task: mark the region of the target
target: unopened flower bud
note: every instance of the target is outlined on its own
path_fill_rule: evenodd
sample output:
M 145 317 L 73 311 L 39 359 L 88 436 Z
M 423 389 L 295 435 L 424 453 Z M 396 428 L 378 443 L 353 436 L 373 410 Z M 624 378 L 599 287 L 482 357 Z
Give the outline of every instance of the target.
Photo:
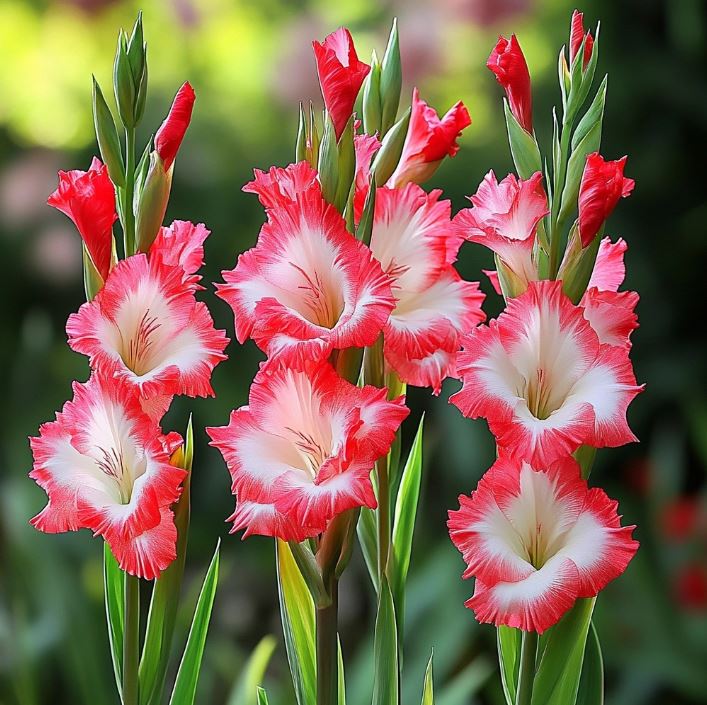
M 163 222 L 169 198 L 172 178 L 172 169 L 165 170 L 165 165 L 157 151 L 153 151 L 150 156 L 150 160 L 147 175 L 139 196 L 136 215 L 136 236 L 137 252 L 148 252 Z
M 93 81 L 93 109 L 94 125 L 98 144 L 101 156 L 108 170 L 109 175 L 114 184 L 121 187 L 125 185 L 125 171 L 117 129 L 111 112 L 106 102 L 99 85 L 94 76 Z

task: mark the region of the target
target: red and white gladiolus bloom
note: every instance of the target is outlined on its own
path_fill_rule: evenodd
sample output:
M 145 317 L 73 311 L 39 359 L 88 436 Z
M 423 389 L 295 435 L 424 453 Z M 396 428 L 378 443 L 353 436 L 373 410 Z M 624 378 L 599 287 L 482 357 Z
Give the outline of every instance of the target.
M 500 36 L 489 57 L 486 65 L 494 74 L 498 82 L 505 90 L 511 112 L 522 128 L 529 133 L 533 132 L 531 79 L 527 63 L 522 50 L 514 33 L 509 39 Z
M 309 362 L 301 369 L 263 367 L 250 387 L 249 404 L 232 412 L 228 426 L 207 429 L 213 444 L 222 452 L 232 477 L 232 489 L 237 499 L 233 530 L 245 529 L 245 535 L 258 534 L 298 541 L 321 534 L 333 518 L 346 510 L 363 506 L 374 508 L 376 503 L 370 476 L 374 462 L 388 452 L 399 426 L 408 413 L 403 397 L 388 402 L 385 390 L 370 386 L 358 387 L 342 379 L 328 363 Z
M 464 350 L 458 356 L 458 371 L 463 383 L 463 388 L 449 399 L 467 416 L 486 418 L 500 448 L 532 463 L 546 465 L 573 452 L 582 444 L 598 447 L 617 446 L 636 440 L 627 423 L 626 413 L 629 403 L 642 389 L 636 382 L 626 347 L 602 343 L 600 336 L 585 317 L 582 307 L 574 306 L 563 292 L 561 281 L 530 282 L 525 293 L 509 301 L 506 310 L 487 326 L 478 327 L 463 339 Z
M 206 305 L 194 298 L 193 277 L 188 275 L 182 267 L 165 264 L 161 258 L 139 254 L 118 262 L 104 286 L 92 301 L 84 304 L 66 321 L 69 344 L 75 351 L 88 355 L 92 367 L 107 377 L 122 378 L 138 389 L 144 398 L 182 394 L 190 396 L 213 396 L 210 380 L 212 370 L 225 356 L 223 352 L 228 342 L 224 331 L 216 330 Z
M 533 260 L 533 250 L 538 225 L 542 218 L 549 212 L 547 198 L 542 185 L 542 174 L 538 171 L 525 181 L 511 173 L 498 183 L 494 172 L 490 171 L 484 178 L 476 193 L 468 199 L 472 202 L 472 208 L 461 210 L 455 217 L 454 221 L 464 239 L 483 245 L 493 251 L 500 259 L 521 290 L 530 282 L 538 279 L 537 268 Z
M 371 238 L 371 250 L 393 282 L 392 289 L 396 304 L 384 328 L 384 350 L 387 362 L 405 382 L 418 386 L 430 386 L 438 394 L 443 379 L 452 374 L 461 336 L 486 318 L 481 308 L 484 297 L 477 283 L 462 280 L 454 266 L 462 240 L 451 221 L 451 202 L 440 199 L 441 191 L 436 190 L 428 194 L 419 186 L 411 183 L 400 189 L 379 188 L 376 193 L 375 212 Z
M 457 141 L 463 130 L 472 123 L 468 110 L 461 101 L 457 102 L 441 119 L 435 110 L 420 98 L 418 89 L 414 88 L 413 92 L 410 121 L 400 160 L 387 185 L 393 187 L 400 187 L 410 182 L 421 184 L 431 177 L 446 156 L 454 157 L 460 149 Z
M 371 345 L 377 338 L 395 305 L 390 281 L 367 247 L 348 232 L 343 218 L 335 208 L 326 202 L 317 185 L 294 195 L 294 200 L 285 200 L 267 211 L 268 220 L 261 229 L 256 247 L 240 255 L 235 269 L 223 272 L 225 283 L 217 285 L 217 292 L 232 308 L 235 315 L 236 335 L 240 343 L 250 337 L 275 361 L 301 366 L 308 360 L 325 360 L 333 350 Z
M 612 580 L 622 574 L 638 548 L 638 542 L 632 539 L 633 526 L 621 527 L 616 503 L 599 488 L 589 488 L 581 477 L 578 465 L 570 458 L 534 466 L 524 461 L 501 456 L 486 473 L 471 496 L 460 496 L 460 509 L 449 513 L 449 534 L 468 566 L 462 577 L 476 577 L 474 596 L 466 602 L 480 622 L 508 626 L 541 633 L 556 623 L 578 598 L 593 598 Z
M 35 464 L 30 475 L 48 494 L 49 503 L 31 522 L 37 529 L 50 533 L 89 529 L 107 541 L 121 568 L 131 574 L 147 579 L 155 579 L 175 558 L 177 533 L 170 507 L 179 498 L 185 471 L 169 464 L 169 444 L 157 424 L 144 414 L 132 387 L 121 380 L 94 374 L 86 384 L 74 383 L 74 399 L 66 403 L 54 421 L 41 425 L 39 436 L 30 439 Z

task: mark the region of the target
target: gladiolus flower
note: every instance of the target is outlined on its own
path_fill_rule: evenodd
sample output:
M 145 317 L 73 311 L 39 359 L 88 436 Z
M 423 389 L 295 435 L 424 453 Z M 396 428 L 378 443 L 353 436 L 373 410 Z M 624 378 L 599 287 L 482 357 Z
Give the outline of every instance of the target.
M 583 39 L 585 42 L 584 46 L 583 65 L 583 69 L 586 69 L 592 54 L 594 40 L 590 30 L 585 33 L 583 25 L 583 14 L 577 10 L 574 10 L 571 21 L 570 46 L 570 67 L 580 49 Z
M 217 285 L 217 292 L 234 310 L 237 337 L 240 343 L 250 337 L 272 358 L 291 365 L 300 365 L 308 359 L 325 360 L 333 350 L 371 345 L 383 328 L 394 305 L 390 281 L 367 247 L 348 232 L 343 219 L 334 207 L 325 202 L 319 189 L 311 189 L 297 195 L 296 200 L 268 210 L 268 220 L 262 227 L 256 247 L 240 255 L 235 269 L 222 272 L 226 283 Z
M 185 471 L 170 464 L 166 446 L 158 425 L 144 414 L 132 389 L 122 380 L 99 377 L 94 374 L 86 384 L 73 384 L 74 399 L 66 403 L 54 421 L 41 425 L 39 437 L 30 439 L 35 464 L 30 475 L 48 494 L 49 504 L 30 522 L 39 530 L 50 533 L 70 531 L 86 528 L 104 537 L 123 570 L 146 579 L 155 579 L 175 559 L 177 533 L 170 507 L 179 498 Z
M 499 84 L 504 88 L 512 114 L 523 129 L 529 133 L 533 132 L 532 121 L 532 97 L 530 73 L 524 55 L 514 33 L 509 40 L 500 36 L 487 61 L 487 66 L 494 74 Z
M 636 182 L 632 179 L 624 177 L 624 169 L 627 157 L 612 161 L 607 161 L 597 152 L 588 155 L 580 184 L 578 205 L 579 215 L 579 230 L 583 248 L 587 247 L 592 241 L 616 206 L 620 198 L 630 196 Z
M 563 292 L 561 281 L 531 282 L 525 293 L 510 300 L 506 310 L 488 326 L 479 326 L 463 339 L 464 349 L 458 358 L 458 370 L 464 386 L 450 399 L 467 417 L 485 417 L 501 448 L 535 464 L 545 465 L 571 453 L 584 443 L 595 447 L 618 446 L 636 440 L 627 423 L 626 412 L 629 403 L 643 388 L 636 385 L 627 349 L 602 343 L 580 308 L 575 306 Z
M 195 225 L 188 221 L 175 220 L 169 227 L 161 227 L 159 232 L 150 249 L 149 255 L 150 259 L 159 258 L 164 264 L 179 267 L 196 282 L 202 278 L 195 273 L 204 265 L 204 252 L 203 243 L 210 233 L 203 223 Z
M 224 331 L 216 330 L 206 305 L 196 300 L 183 270 L 140 254 L 118 262 L 100 293 L 91 302 L 83 304 L 67 321 L 68 344 L 76 351 L 89 356 L 92 367 L 107 377 L 119 377 L 138 387 L 145 398 L 162 395 L 213 396 L 210 380 L 212 370 L 225 356 L 223 352 L 228 342 Z
M 593 288 L 587 290 L 580 303 L 584 316 L 589 322 L 598 336 L 600 343 L 627 348 L 631 348 L 630 335 L 639 326 L 635 308 L 639 300 L 639 295 L 633 291 L 617 292 L 603 291 Z
M 298 194 L 303 193 L 313 188 L 318 191 L 319 187 L 317 173 L 305 160 L 283 168 L 272 166 L 267 173 L 255 168 L 254 173 L 254 179 L 243 186 L 243 191 L 249 193 L 255 193 L 263 207 L 267 209 L 296 201 Z
M 638 542 L 631 538 L 634 526 L 621 527 L 616 503 L 599 488 L 589 488 L 571 457 L 537 469 L 523 461 L 500 457 L 482 478 L 471 496 L 459 496 L 460 509 L 449 513 L 448 524 L 452 541 L 461 553 L 468 566 L 462 577 L 476 577 L 474 596 L 465 603 L 474 612 L 479 622 L 508 626 L 541 633 L 556 623 L 578 598 L 594 597 L 611 581 L 623 573 L 638 548 Z
M 461 336 L 486 318 L 481 308 L 484 297 L 477 283 L 463 281 L 453 266 L 462 241 L 450 219 L 451 203 L 447 200 L 440 200 L 441 191 L 436 190 L 428 194 L 418 185 L 410 183 L 401 189 L 379 188 L 376 193 L 375 214 L 371 240 L 371 251 L 393 282 L 392 289 L 397 304 L 384 328 L 384 349 L 387 361 L 404 381 L 420 386 L 430 386 L 438 393 L 443 379 L 452 371 Z
M 326 37 L 323 43 L 313 41 L 313 46 L 321 89 L 327 111 L 333 123 L 337 141 L 341 135 L 353 111 L 355 102 L 363 82 L 371 67 L 359 60 L 349 29 L 342 27 Z
M 421 184 L 432 176 L 445 156 L 455 157 L 459 149 L 457 141 L 463 130 L 471 124 L 471 119 L 467 109 L 460 100 L 440 119 L 436 111 L 424 101 L 420 99 L 418 89 L 414 88 L 413 93 L 410 121 L 400 160 L 387 185 L 393 187 L 400 187 L 410 182 Z
M 532 259 L 532 254 L 538 223 L 549 212 L 547 198 L 542 186 L 542 174 L 538 171 L 527 180 L 518 179 L 514 174 L 510 174 L 499 183 L 491 170 L 484 178 L 475 195 L 470 197 L 473 207 L 459 212 L 453 221 L 465 239 L 484 245 L 497 254 L 521 282 L 526 283 L 537 279 L 537 270 Z
M 165 172 L 169 171 L 175 159 L 191 119 L 195 96 L 194 90 L 189 83 L 185 82 L 177 92 L 168 115 L 156 133 L 154 142 L 156 151 L 159 155 L 164 165 Z
M 250 389 L 249 404 L 232 412 L 228 426 L 207 429 L 213 444 L 223 455 L 232 477 L 232 490 L 237 498 L 236 512 L 228 519 L 234 522 L 233 530 L 246 529 L 244 536 L 259 534 L 299 541 L 323 532 L 332 518 L 349 509 L 364 506 L 373 508 L 377 505 L 369 476 L 375 460 L 387 454 L 399 426 L 408 413 L 403 397 L 388 402 L 385 390 L 369 386 L 357 387 L 339 377 L 329 363 L 307 362 L 301 372 L 289 368 L 261 369 Z
M 113 244 L 112 226 L 117 218 L 115 202 L 116 195 L 106 167 L 100 160 L 94 157 L 88 172 L 77 170 L 59 172 L 59 186 L 48 198 L 48 204 L 59 210 L 70 218 L 76 226 L 96 269 L 103 279 L 107 278 L 110 270 Z

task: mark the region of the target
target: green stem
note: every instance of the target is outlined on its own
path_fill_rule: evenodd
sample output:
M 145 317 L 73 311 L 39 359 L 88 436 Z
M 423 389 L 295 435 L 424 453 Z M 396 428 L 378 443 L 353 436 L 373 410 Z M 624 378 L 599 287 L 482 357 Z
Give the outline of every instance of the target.
M 123 705 L 138 705 L 139 634 L 139 578 L 125 573 L 124 633 L 123 640 L 123 668 L 122 699 Z
M 560 159 L 554 178 L 551 212 L 549 267 L 549 277 L 554 280 L 557 276 L 560 264 L 559 255 L 561 232 L 558 221 L 559 209 L 561 205 L 567 166 L 571 126 L 563 119 L 560 142 Z
M 532 697 L 533 686 L 535 673 L 535 665 L 538 641 L 538 634 L 535 632 L 523 632 L 521 650 L 521 656 L 518 685 L 516 696 L 516 705 L 530 705 Z
M 375 462 L 378 491 L 378 564 L 379 584 L 381 584 L 387 568 L 390 546 L 391 523 L 390 522 L 390 492 L 388 468 L 388 456 L 380 458 Z
M 338 582 L 333 573 L 328 582 L 328 591 L 331 598 L 330 605 L 316 608 L 316 645 L 317 705 L 337 705 L 338 701 L 338 638 L 337 631 L 338 609 Z
M 124 247 L 124 253 L 126 258 L 134 254 L 136 250 L 135 235 L 135 223 L 133 207 L 133 203 L 135 179 L 135 128 L 126 127 L 125 131 L 126 169 L 126 182 L 123 191 L 122 209 L 123 213 Z

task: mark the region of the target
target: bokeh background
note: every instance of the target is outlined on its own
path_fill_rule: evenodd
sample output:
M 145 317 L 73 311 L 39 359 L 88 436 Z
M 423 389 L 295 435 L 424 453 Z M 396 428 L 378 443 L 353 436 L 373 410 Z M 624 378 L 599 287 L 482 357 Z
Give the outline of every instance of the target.
M 83 302 L 79 240 L 69 220 L 45 205 L 59 169 L 86 168 L 95 149 L 90 112 L 90 75 L 93 71 L 108 94 L 117 29 L 130 27 L 138 9 L 143 8 L 150 67 L 150 95 L 141 134 L 143 142 L 159 124 L 177 87 L 188 78 L 198 93 L 193 122 L 178 160 L 168 217 L 203 221 L 214 231 L 207 244 L 207 282 L 254 242 L 263 216 L 255 198 L 240 191 L 254 168 L 290 162 L 293 155 L 297 100 L 319 99 L 310 42 L 344 23 L 352 29 L 363 59 L 375 47 L 381 53 L 392 17 L 399 16 L 407 96 L 414 83 L 439 111 L 463 98 L 475 122 L 464 134 L 458 156 L 444 164 L 430 185 L 442 187 L 458 209 L 490 167 L 501 176 L 511 169 L 503 126 L 500 89 L 483 65 L 498 33 L 517 32 L 532 69 L 537 131 L 542 144 L 548 144 L 551 107 L 557 103 L 556 56 L 566 37 L 572 5 L 563 0 L 146 0 L 0 0 L 0 397 L 0 704 L 111 705 L 116 704 L 103 615 L 100 544 L 86 533 L 45 537 L 26 523 L 44 504 L 44 494 L 25 476 L 32 462 L 26 439 L 68 399 L 71 380 L 87 378 L 86 360 L 65 346 L 64 319 Z M 707 704 L 707 555 L 705 341 L 707 82 L 707 5 L 700 0 L 594 0 L 583 7 L 590 25 L 602 20 L 600 70 L 611 72 L 602 152 L 611 159 L 629 153 L 627 173 L 638 181 L 635 192 L 611 218 L 609 232 L 629 241 L 627 286 L 640 292 L 640 329 L 635 333 L 633 355 L 637 377 L 649 387 L 630 407 L 630 421 L 642 443 L 599 454 L 593 479 L 620 500 L 626 523 L 637 523 L 641 549 L 624 576 L 606 589 L 597 605 L 596 620 L 605 654 L 608 705 Z M 423 485 L 409 586 L 404 702 L 418 703 L 425 661 L 434 646 L 438 705 L 501 704 L 502 698 L 495 662 L 494 630 L 477 624 L 462 604 L 473 588 L 459 579 L 463 563 L 445 534 L 446 513 L 460 492 L 469 492 L 492 460 L 493 448 L 485 423 L 466 421 L 446 401 L 454 382 L 435 400 L 424 390 L 412 390 L 406 443 L 423 409 L 428 411 Z M 226 705 L 247 655 L 264 635 L 274 634 L 278 642 L 265 682 L 273 705 L 293 704 L 279 624 L 272 541 L 229 537 L 224 521 L 232 506 L 227 473 L 219 455 L 206 445 L 203 426 L 224 423 L 230 409 L 243 403 L 260 356 L 253 345 L 233 345 L 215 375 L 216 400 L 175 402 L 164 427 L 182 429 L 192 409 L 198 431 L 193 487 L 193 518 L 179 647 L 199 584 L 218 537 L 224 537 L 221 577 L 197 702 Z M 370 703 L 373 599 L 359 554 L 342 584 L 341 623 L 350 704 Z M 477 278 L 492 259 L 482 248 L 466 244 L 459 265 L 466 278 Z M 220 327 L 233 330 L 231 312 L 208 288 L 204 295 Z M 490 316 L 500 305 L 484 280 Z

